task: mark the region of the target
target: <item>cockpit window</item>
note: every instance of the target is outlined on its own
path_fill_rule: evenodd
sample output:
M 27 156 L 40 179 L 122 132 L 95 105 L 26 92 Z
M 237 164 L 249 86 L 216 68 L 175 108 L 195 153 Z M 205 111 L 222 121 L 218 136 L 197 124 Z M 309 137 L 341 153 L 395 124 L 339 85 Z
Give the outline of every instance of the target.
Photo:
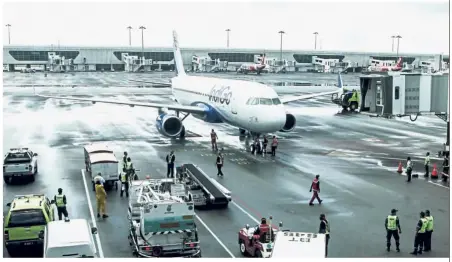
M 279 98 L 273 98 L 272 100 L 274 105 L 278 105 L 281 104 L 281 100 L 280 102 Z
M 260 98 L 259 101 L 260 99 L 260 104 L 263 105 L 272 105 L 273 103 L 272 104 L 272 99 L 266 98 Z
M 249 98 L 246 104 L 249 105 L 257 105 L 259 104 L 259 100 L 260 99 L 256 98 L 251 97 L 253 98 Z

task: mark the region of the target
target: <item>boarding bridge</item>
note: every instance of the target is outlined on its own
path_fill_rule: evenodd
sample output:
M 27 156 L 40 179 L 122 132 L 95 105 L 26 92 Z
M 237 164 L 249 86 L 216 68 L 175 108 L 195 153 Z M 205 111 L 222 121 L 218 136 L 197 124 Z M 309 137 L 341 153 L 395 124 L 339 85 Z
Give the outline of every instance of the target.
M 360 77 L 361 100 L 360 110 L 377 116 L 394 117 L 410 116 L 411 120 L 415 121 L 418 116 L 424 114 L 433 114 L 445 120 L 447 116 L 448 108 L 448 88 L 449 74 L 439 75 L 389 72 L 385 74 L 371 74 Z M 415 119 L 411 118 L 414 114 Z
M 67 59 L 66 60 L 64 56 L 57 55 L 56 52 L 49 52 L 48 55 L 48 63 L 49 71 L 52 72 L 61 72 L 74 71 L 75 69 L 74 62 L 73 64 L 73 59 Z
M 151 59 L 145 59 L 144 57 L 132 56 L 128 55 L 128 53 L 121 53 L 121 61 L 125 63 L 125 71 L 128 72 L 150 72 L 151 70 L 151 65 L 153 64 L 153 60 Z
M 212 59 L 209 57 L 201 57 L 194 55 L 192 57 L 192 71 L 195 72 L 212 72 L 227 71 L 228 63 L 227 61 L 222 61 L 219 59 Z

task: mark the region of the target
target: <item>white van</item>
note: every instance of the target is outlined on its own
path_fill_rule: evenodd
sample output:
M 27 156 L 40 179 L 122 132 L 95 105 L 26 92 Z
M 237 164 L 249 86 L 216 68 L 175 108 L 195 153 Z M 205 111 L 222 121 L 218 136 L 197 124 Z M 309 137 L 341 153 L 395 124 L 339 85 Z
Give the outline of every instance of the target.
M 120 170 L 119 169 L 119 162 L 116 157 L 113 153 L 95 153 L 89 155 L 88 168 L 88 172 L 92 179 L 99 173 L 100 173 L 105 181 L 105 187 L 108 188 L 115 186 L 115 189 L 118 189 L 118 183 Z M 92 181 L 93 189 L 95 189 L 95 185 L 93 179 Z
M 44 258 L 60 258 L 64 257 L 81 258 L 100 258 L 92 235 L 97 233 L 97 229 L 93 227 L 84 219 L 74 219 L 68 220 L 53 221 L 48 223 L 44 232 Z
M 272 253 L 270 258 L 325 258 L 326 252 L 326 241 L 325 234 L 310 233 L 302 232 L 279 231 L 276 235 Z

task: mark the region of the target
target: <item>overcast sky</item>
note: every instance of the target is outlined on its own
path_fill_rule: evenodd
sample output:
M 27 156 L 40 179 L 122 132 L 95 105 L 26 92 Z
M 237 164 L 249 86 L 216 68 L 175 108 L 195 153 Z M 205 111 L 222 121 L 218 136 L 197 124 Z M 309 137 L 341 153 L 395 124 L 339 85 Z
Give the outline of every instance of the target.
M 132 46 L 141 46 L 141 31 L 137 29 L 141 24 L 147 28 L 144 32 L 144 46 L 171 46 L 171 30 L 177 29 L 181 47 L 226 47 L 226 34 L 225 29 L 230 28 L 230 47 L 239 48 L 279 49 L 280 39 L 278 31 L 283 30 L 287 32 L 283 39 L 283 49 L 314 49 L 314 30 L 319 32 L 318 45 L 323 50 L 391 51 L 391 35 L 399 34 L 403 37 L 400 41 L 400 52 L 449 53 L 449 7 L 447 1 L 431 1 L 424 2 L 367 2 L 361 3 L 269 2 L 252 2 L 248 3 L 228 2 L 162 2 L 93 3 L 85 2 L 33 3 L 18 2 L 5 3 L 3 7 L 3 24 L 11 24 L 11 44 L 26 45 L 48 45 L 53 44 L 83 46 L 128 46 L 128 26 L 132 25 Z M 3 43 L 8 44 L 8 33 L 4 26 Z

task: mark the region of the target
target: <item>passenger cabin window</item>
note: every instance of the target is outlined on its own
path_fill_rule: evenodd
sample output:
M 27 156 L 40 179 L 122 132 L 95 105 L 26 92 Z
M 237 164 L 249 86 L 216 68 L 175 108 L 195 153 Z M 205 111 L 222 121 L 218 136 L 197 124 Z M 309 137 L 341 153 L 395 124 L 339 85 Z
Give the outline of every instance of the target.
M 272 100 L 274 105 L 278 105 L 281 104 L 281 100 L 280 102 L 279 98 L 273 98 Z
M 399 98 L 399 91 L 400 93 L 399 88 L 400 90 L 399 86 L 396 86 L 395 89 L 395 100 L 398 100 Z
M 263 105 L 272 105 L 272 99 L 266 98 L 260 98 L 260 104 Z

